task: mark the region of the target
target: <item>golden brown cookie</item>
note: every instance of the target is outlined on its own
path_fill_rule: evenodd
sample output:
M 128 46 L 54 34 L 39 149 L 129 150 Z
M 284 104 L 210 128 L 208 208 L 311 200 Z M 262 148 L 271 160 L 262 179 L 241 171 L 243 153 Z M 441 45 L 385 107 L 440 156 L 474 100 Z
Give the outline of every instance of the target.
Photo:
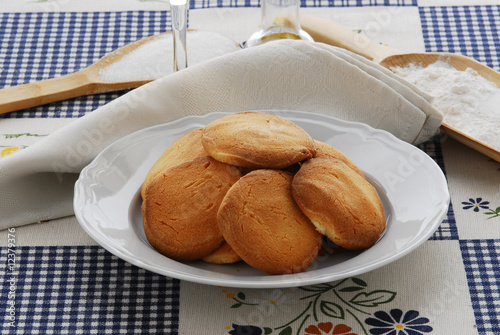
M 315 157 L 328 157 L 332 158 L 337 159 L 343 162 L 348 166 L 359 174 L 364 177 L 364 176 L 360 169 L 342 152 L 334 147 L 326 143 L 316 140 L 314 140 L 316 148 L 316 153 Z
M 367 180 L 350 168 L 342 161 L 324 157 L 319 157 L 308 160 L 304 163 L 294 177 L 292 185 L 292 191 L 293 197 L 298 205 L 316 227 L 318 231 L 330 238 L 334 243 L 344 248 L 353 250 L 369 248 L 376 243 L 385 228 L 385 222 L 384 208 L 376 190 Z
M 316 153 L 313 140 L 304 130 L 290 121 L 275 114 L 249 111 L 232 114 L 212 122 L 203 129 L 202 144 L 210 155 L 219 161 L 238 166 L 252 168 L 270 168 L 281 169 L 311 157 Z
M 217 222 L 217 211 L 227 191 L 241 176 L 239 169 L 233 166 L 219 162 L 210 157 L 205 156 L 196 158 L 190 161 L 182 163 L 170 168 L 156 176 L 146 187 L 142 205 L 143 225 L 146 236 L 151 245 L 161 253 L 175 260 L 188 261 L 204 257 L 216 250 L 224 241 Z
M 224 241 L 221 246 L 208 256 L 202 258 L 202 260 L 209 263 L 218 264 L 228 264 L 235 263 L 242 260 L 241 258 L 228 243 Z
M 191 131 L 178 138 L 166 149 L 151 168 L 146 177 L 143 183 L 141 190 L 142 197 L 146 188 L 153 178 L 170 167 L 174 166 L 201 156 L 209 156 L 201 143 L 202 128 L 199 128 Z
M 262 169 L 253 171 L 244 176 L 230 188 L 223 201 L 219 210 L 218 217 L 219 226 L 225 239 L 247 264 L 269 274 L 283 274 L 298 273 L 307 269 L 314 261 L 322 242 L 322 236 L 317 232 L 312 224 L 296 205 L 292 198 L 291 191 L 292 174 L 279 170 Z

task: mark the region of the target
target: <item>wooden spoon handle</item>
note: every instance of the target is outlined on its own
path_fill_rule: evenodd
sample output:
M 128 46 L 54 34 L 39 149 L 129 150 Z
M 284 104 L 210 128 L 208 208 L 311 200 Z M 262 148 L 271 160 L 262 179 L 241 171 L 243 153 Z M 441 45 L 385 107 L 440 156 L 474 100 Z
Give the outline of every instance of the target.
M 23 109 L 72 98 L 93 93 L 93 84 L 90 80 L 85 70 L 82 70 L 77 72 L 63 76 L 46 80 L 0 89 L 0 114 Z
M 315 42 L 319 42 L 343 48 L 374 61 L 379 63 L 387 57 L 398 54 L 403 54 L 403 52 L 382 45 L 369 39 L 364 33 L 358 33 L 350 29 L 335 23 L 329 20 L 315 16 L 306 14 L 301 14 L 300 19 L 300 23 L 302 28 L 311 35 Z

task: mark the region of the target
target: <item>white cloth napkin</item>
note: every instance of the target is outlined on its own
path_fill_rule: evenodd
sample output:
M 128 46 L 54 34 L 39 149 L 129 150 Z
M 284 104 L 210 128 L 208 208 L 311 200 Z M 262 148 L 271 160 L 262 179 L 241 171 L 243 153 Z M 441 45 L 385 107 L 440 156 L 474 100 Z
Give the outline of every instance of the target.
M 323 44 L 299 41 L 282 40 L 243 50 L 217 58 L 164 77 L 134 90 L 44 138 L 28 148 L 0 160 L 0 228 L 14 227 L 73 214 L 73 187 L 79 173 L 101 150 L 121 137 L 143 128 L 163 123 L 188 115 L 198 115 L 215 111 L 232 112 L 247 110 L 280 109 L 305 111 L 324 114 L 347 120 L 362 122 L 377 128 L 387 130 L 402 140 L 412 143 L 420 143 L 436 133 L 442 121 L 442 115 L 430 105 L 429 99 L 415 88 L 384 68 L 344 50 Z

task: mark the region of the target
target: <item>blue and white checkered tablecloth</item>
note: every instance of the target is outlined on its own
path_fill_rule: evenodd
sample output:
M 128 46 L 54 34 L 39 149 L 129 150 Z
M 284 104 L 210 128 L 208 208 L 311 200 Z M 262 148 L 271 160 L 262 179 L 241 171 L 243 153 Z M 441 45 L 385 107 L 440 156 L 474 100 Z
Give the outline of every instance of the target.
M 16 277 L 16 303 L 15 307 L 17 312 L 15 326 L 8 326 L 8 322 L 3 322 L 2 333 L 45 334 L 89 334 L 95 331 L 99 334 L 109 333 L 114 334 L 143 333 L 174 333 L 178 330 L 179 306 L 179 281 L 150 273 L 123 261 L 100 248 L 92 246 L 64 246 L 60 247 L 17 247 L 17 255 L 22 271 Z M 6 298 L 10 285 L 3 285 L 2 295 Z
M 309 288 L 256 290 L 205 286 L 158 275 L 130 264 L 109 253 L 89 239 L 73 218 L 51 221 L 1 232 L 0 277 L 0 328 L 2 334 L 349 334 L 419 335 L 430 334 L 500 334 L 500 164 L 444 136 L 437 136 L 419 147 L 436 161 L 447 177 L 451 195 L 451 202 L 447 215 L 434 235 L 417 251 L 386 267 L 328 286 Z M 130 42 L 171 29 L 170 12 L 160 7 L 161 1 L 116 1 L 114 7 L 102 0 L 103 10 L 99 10 L 99 1 L 91 1 L 92 7 L 72 4 L 84 1 L 40 1 L 19 1 L 18 10 L 12 5 L 0 11 L 0 88 L 57 77 L 83 69 L 113 50 Z M 467 55 L 500 71 L 500 0 L 301 0 L 301 12 L 332 18 L 355 29 L 364 29 L 380 42 L 418 52 L 442 51 Z M 11 113 L 0 115 L 0 150 L 2 156 L 30 145 L 37 139 L 119 97 L 124 91 L 80 97 Z M 259 0 L 190 0 L 189 27 L 226 32 L 241 43 L 257 28 L 250 19 L 258 12 Z M 354 304 L 343 295 L 350 290 L 362 292 L 367 298 L 363 306 Z M 315 292 L 320 307 L 312 311 L 311 292 Z M 411 26 L 404 23 L 419 21 L 420 25 Z M 31 128 L 26 130 L 22 122 L 29 122 Z M 233 27 L 227 22 L 239 22 L 240 26 Z M 392 17 L 390 9 L 398 9 Z

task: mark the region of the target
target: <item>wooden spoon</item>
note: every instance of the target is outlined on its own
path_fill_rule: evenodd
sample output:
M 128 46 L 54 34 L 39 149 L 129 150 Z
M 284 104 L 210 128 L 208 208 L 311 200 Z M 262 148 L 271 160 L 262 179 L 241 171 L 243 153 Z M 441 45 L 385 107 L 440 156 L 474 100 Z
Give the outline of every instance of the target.
M 119 60 L 124 56 L 144 44 L 164 34 L 172 33 L 170 31 L 160 34 L 150 36 L 126 45 L 108 54 L 95 63 L 77 72 L 62 76 L 46 80 L 0 89 L 0 114 L 32 107 L 85 95 L 115 91 L 136 88 L 152 80 L 145 80 L 122 82 L 106 82 L 101 80 L 99 76 L 100 70 Z
M 326 19 L 306 14 L 301 14 L 300 19 L 301 25 L 304 30 L 309 33 L 316 42 L 320 42 L 343 48 L 372 60 L 389 69 L 393 67 L 404 67 L 412 63 L 419 64 L 423 66 L 427 66 L 441 59 L 445 59 L 450 65 L 461 71 L 471 68 L 475 70 L 485 78 L 495 83 L 500 87 L 500 73 L 473 59 L 462 55 L 447 53 L 407 53 L 384 46 L 371 40 L 364 35 Z M 479 141 L 455 128 L 443 123 L 441 127 L 442 132 L 450 137 L 495 160 L 500 162 L 500 152 L 487 144 Z

